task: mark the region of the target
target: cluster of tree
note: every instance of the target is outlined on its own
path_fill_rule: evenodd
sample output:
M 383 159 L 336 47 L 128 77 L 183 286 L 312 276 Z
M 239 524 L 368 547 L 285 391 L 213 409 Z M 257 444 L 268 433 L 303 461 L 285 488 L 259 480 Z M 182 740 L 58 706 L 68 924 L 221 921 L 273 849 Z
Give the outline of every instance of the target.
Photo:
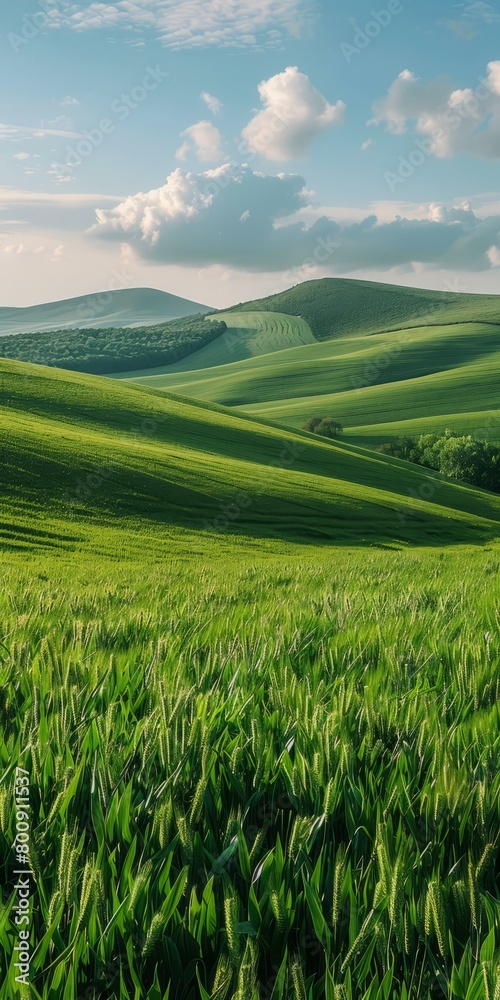
M 384 444 L 379 450 L 383 453 L 403 459 L 439 472 L 443 475 L 490 491 L 500 493 L 500 447 L 483 440 L 474 439 L 471 435 L 461 435 L 448 429 L 442 434 L 432 434 L 422 435 L 418 438 L 404 437 L 393 443 Z
M 343 427 L 340 422 L 331 417 L 324 417 L 314 416 L 309 419 L 303 427 L 304 430 L 332 439 L 337 438 L 343 431 Z
M 9 336 L 0 338 L 0 356 L 16 360 L 95 374 L 106 374 L 151 368 L 176 363 L 208 344 L 226 332 L 228 326 L 222 321 L 205 321 L 201 314 L 157 325 L 134 328 L 63 329 L 46 332 L 31 333 Z

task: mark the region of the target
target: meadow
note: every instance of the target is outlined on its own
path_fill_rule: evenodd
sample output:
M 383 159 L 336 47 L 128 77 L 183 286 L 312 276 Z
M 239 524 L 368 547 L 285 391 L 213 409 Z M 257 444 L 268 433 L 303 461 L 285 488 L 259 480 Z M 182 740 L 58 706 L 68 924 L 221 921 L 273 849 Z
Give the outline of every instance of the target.
M 115 379 L 0 359 L 1 509 L 0 525 L 0 756 L 0 1000 L 500 1000 L 500 497 L 373 450 L 382 439 L 446 428 L 498 438 L 498 298 L 442 295 L 406 289 L 397 296 L 349 281 L 297 291 L 223 314 L 229 330 L 176 365 Z M 30 788 L 27 845 L 31 882 L 29 986 L 16 983 L 16 833 L 20 819 L 17 777 Z M 347 429 L 342 441 L 328 441 L 300 428 L 315 413 L 340 418 Z M 327 315 L 333 293 L 337 302 L 335 339 L 328 339 Z
M 33 922 L 32 986 L 26 994 L 13 983 L 11 888 L 4 878 L 0 924 L 1 998 L 136 1000 L 261 1000 L 388 1000 L 437 997 L 498 1000 L 500 975 L 498 868 L 500 548 L 497 543 L 440 550 L 315 546 L 141 527 L 88 523 L 78 528 L 47 523 L 47 535 L 24 543 L 19 532 L 4 556 L 0 604 L 2 717 L 0 807 L 2 855 L 7 859 L 13 839 L 13 768 L 18 764 L 29 772 L 32 812 L 30 859 L 37 885 Z

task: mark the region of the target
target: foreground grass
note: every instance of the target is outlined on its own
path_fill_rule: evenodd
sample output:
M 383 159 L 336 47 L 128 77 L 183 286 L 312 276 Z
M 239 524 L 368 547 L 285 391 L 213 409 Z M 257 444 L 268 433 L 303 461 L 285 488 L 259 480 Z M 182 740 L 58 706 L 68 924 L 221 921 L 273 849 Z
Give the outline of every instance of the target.
M 18 763 L 30 772 L 32 805 L 31 858 L 37 888 L 32 925 L 32 996 L 46 1000 L 84 998 L 276 1000 L 388 1000 L 437 997 L 497 1000 L 500 955 L 498 869 L 500 547 L 398 550 L 314 548 L 146 528 L 136 532 L 55 528 L 36 552 L 14 547 L 5 555 L 0 603 L 2 712 L 0 818 L 3 869 L 0 929 L 0 999 L 14 1000 L 12 884 L 6 877 L 14 834 L 13 769 Z

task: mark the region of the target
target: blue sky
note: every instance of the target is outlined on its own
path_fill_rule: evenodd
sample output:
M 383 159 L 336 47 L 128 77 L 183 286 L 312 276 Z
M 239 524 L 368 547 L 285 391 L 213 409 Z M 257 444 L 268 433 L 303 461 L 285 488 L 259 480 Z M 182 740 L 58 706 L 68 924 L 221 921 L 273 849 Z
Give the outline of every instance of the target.
M 0 13 L 0 74 L 3 99 L 0 117 L 0 305 L 21 305 L 119 286 L 148 284 L 218 306 L 282 289 L 303 279 L 334 274 L 473 291 L 500 290 L 500 12 L 491 4 L 416 0 L 382 0 L 377 4 L 343 0 L 333 3 L 291 0 L 121 0 L 113 5 L 80 0 L 23 0 Z

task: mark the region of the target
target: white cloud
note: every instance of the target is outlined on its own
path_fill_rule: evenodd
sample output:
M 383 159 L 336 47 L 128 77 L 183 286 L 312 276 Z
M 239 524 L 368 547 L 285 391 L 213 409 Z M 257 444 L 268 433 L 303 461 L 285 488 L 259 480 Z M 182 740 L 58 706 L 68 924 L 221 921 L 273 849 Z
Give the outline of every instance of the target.
M 18 140 L 22 138 L 26 139 L 31 137 L 42 138 L 46 136 L 54 136 L 83 139 L 86 137 L 82 134 L 71 131 L 49 129 L 40 127 L 36 128 L 17 125 L 11 125 L 0 123 L 0 140 Z
M 139 258 L 152 262 L 202 267 L 219 266 L 258 272 L 299 269 L 307 275 L 307 269 L 322 266 L 327 273 L 350 273 L 369 268 L 388 269 L 404 266 L 476 271 L 489 270 L 492 265 L 490 248 L 500 242 L 500 215 L 478 218 L 467 202 L 454 206 L 429 205 L 411 218 L 397 217 L 385 223 L 372 214 L 356 221 L 333 219 L 324 214 L 309 225 L 296 214 L 310 207 L 311 197 L 301 176 L 293 175 L 268 176 L 252 171 L 249 166 L 224 166 L 198 174 L 175 170 L 161 188 L 130 196 L 114 208 L 97 210 L 97 223 L 90 232 L 96 237 L 127 243 Z M 240 234 L 243 221 L 245 225 L 245 238 Z
M 184 142 L 178 149 L 176 152 L 176 159 L 184 163 L 187 159 L 191 149 L 190 142 Z
M 361 146 L 361 151 L 364 152 L 368 150 L 372 145 L 372 139 L 367 139 L 369 140 L 364 141 Z
M 68 94 L 61 102 L 61 107 L 70 106 L 78 106 L 82 103 L 72 96 Z
M 25 152 L 19 152 L 21 153 L 14 154 L 13 159 L 22 161 L 30 158 L 30 154 L 29 154 Z
M 343 121 L 346 107 L 341 100 L 332 106 L 313 86 L 309 78 L 295 67 L 288 67 L 284 72 L 262 82 L 258 89 L 264 109 L 258 112 L 243 131 L 242 137 L 249 151 L 258 153 L 271 161 L 289 161 L 301 157 L 306 153 L 313 138 L 328 128 Z
M 492 267 L 500 267 L 500 247 L 493 245 L 488 249 L 487 254 L 488 258 Z
M 210 112 L 214 115 L 218 115 L 223 107 L 223 103 L 216 97 L 207 92 L 203 91 L 200 95 L 201 99 L 206 105 Z
M 209 121 L 202 121 L 191 126 L 180 134 L 182 138 L 186 137 L 186 140 L 177 152 L 177 159 L 185 161 L 192 147 L 200 162 L 207 163 L 216 163 L 221 161 L 224 155 L 221 148 L 222 138 L 221 134 L 217 128 Z
M 64 245 L 60 244 L 62 245 L 57 246 L 54 251 L 50 259 L 53 262 L 57 262 L 61 260 L 64 254 Z
M 56 27 L 69 27 L 79 31 L 101 29 L 119 29 L 154 32 L 165 47 L 172 49 L 215 47 L 235 47 L 246 48 L 258 45 L 274 48 L 282 47 L 284 37 L 298 37 L 307 30 L 314 18 L 312 0 L 218 0 L 118 0 L 114 4 L 86 0 L 70 1 L 61 9 L 54 12 L 49 25 Z
M 487 24 L 495 24 L 500 23 L 500 15 L 496 9 L 490 4 L 481 0 L 467 4 L 463 4 L 464 9 L 462 15 L 466 19 L 477 21 L 481 21 Z
M 456 89 L 446 77 L 435 78 L 428 83 L 422 83 L 408 70 L 403 71 L 391 86 L 386 96 L 375 103 L 372 124 L 385 124 L 388 130 L 395 134 L 404 134 L 412 123 L 417 134 L 424 137 L 426 151 L 438 157 L 445 158 L 461 153 L 492 159 L 500 158 L 500 60 L 488 63 L 487 75 L 476 88 Z

